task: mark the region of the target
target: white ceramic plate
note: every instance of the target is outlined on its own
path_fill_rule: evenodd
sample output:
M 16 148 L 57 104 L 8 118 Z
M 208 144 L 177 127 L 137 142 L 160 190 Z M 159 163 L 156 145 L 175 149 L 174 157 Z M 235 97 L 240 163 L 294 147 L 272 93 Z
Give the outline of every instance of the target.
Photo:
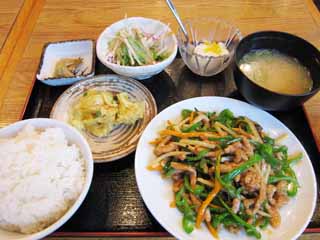
M 234 99 L 219 97 L 198 97 L 177 103 L 167 108 L 157 115 L 149 124 L 143 133 L 137 147 L 135 159 L 135 170 L 137 183 L 143 199 L 148 208 L 161 225 L 169 232 L 177 238 L 183 240 L 195 239 L 208 240 L 213 238 L 204 225 L 199 229 L 194 230 L 190 235 L 186 234 L 182 227 L 182 214 L 175 208 L 170 208 L 169 205 L 173 198 L 171 180 L 162 178 L 158 172 L 152 171 L 148 171 L 146 167 L 150 161 L 154 159 L 153 147 L 148 143 L 158 136 L 158 131 L 164 129 L 167 120 L 177 121 L 180 117 L 181 109 L 192 109 L 196 108 L 202 111 L 214 111 L 219 112 L 226 108 L 230 109 L 236 116 L 243 115 L 259 123 L 267 133 L 269 133 L 273 138 L 287 132 L 288 138 L 282 143 L 288 146 L 289 150 L 289 154 L 294 152 L 301 151 L 305 157 L 294 167 L 300 186 L 299 191 L 296 197 L 290 200 L 290 202 L 280 210 L 282 221 L 280 226 L 276 229 L 269 228 L 262 233 L 262 239 L 278 240 L 282 239 L 285 240 L 296 239 L 303 232 L 310 220 L 315 207 L 316 199 L 316 180 L 313 168 L 310 160 L 305 150 L 301 144 L 291 131 L 283 124 L 278 120 L 266 112 L 248 104 Z M 243 230 L 236 235 L 230 233 L 223 229 L 219 232 L 220 240 L 245 239 L 255 239 L 248 237 Z

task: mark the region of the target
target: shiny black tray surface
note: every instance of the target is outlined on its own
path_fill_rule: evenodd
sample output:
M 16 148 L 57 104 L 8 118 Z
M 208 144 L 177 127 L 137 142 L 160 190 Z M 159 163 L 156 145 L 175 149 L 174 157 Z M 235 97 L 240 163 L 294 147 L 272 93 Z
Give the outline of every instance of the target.
M 95 164 L 93 181 L 88 194 L 85 200 L 79 209 L 69 221 L 58 230 L 61 232 L 161 232 L 165 231 L 152 216 L 145 206 L 139 194 L 135 179 L 134 168 L 134 152 L 127 157 L 111 163 Z M 225 96 L 243 100 L 235 87 L 231 67 L 222 73 L 216 76 L 208 78 L 202 78 L 190 72 L 179 57 L 166 70 L 155 76 L 149 79 L 141 81 L 151 92 L 156 100 L 159 112 L 169 105 L 184 99 L 200 96 Z M 292 130 L 305 147 L 312 161 L 317 177 L 317 182 L 320 183 L 320 176 L 319 155 L 304 113 L 302 107 L 289 112 L 270 112 Z M 39 81 L 36 81 L 23 118 L 48 117 L 54 103 L 59 96 L 67 87 L 52 87 L 45 85 Z M 320 205 L 318 201 L 316 210 L 308 228 L 320 228 Z M 97 60 L 96 69 L 96 74 L 100 74 L 113 73 Z

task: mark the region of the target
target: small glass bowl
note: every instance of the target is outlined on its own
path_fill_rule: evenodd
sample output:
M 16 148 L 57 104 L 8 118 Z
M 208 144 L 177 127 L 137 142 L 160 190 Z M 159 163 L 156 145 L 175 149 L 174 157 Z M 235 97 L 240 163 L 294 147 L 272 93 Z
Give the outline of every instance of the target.
M 218 18 L 199 18 L 195 19 L 188 19 L 183 22 L 188 33 L 189 38 L 187 40 L 180 28 L 178 34 L 178 41 L 180 53 L 184 62 L 192 72 L 201 76 L 212 76 L 221 72 L 229 65 L 234 55 L 236 48 L 242 37 L 239 29 L 226 21 Z M 226 46 L 230 54 L 217 57 L 200 55 L 194 52 L 195 46 L 206 41 L 211 42 L 223 42 Z

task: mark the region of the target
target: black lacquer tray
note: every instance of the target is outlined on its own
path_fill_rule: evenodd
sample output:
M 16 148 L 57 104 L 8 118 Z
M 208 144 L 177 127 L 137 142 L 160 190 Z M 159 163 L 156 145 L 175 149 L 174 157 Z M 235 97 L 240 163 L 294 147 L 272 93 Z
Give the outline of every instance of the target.
M 56 232 L 54 236 L 143 236 L 147 237 L 156 236 L 167 236 L 168 234 L 157 222 L 148 211 L 141 198 L 136 184 L 134 170 L 134 152 L 127 157 L 111 163 L 95 164 L 92 185 L 86 198 L 82 205 L 72 218 Z M 181 58 L 177 58 L 165 71 L 149 79 L 141 81 L 151 92 L 156 100 L 159 112 L 171 104 L 184 99 L 200 96 L 225 96 L 243 100 L 237 91 L 233 80 L 232 67 L 230 67 L 222 73 L 214 77 L 202 78 L 192 73 L 184 64 Z M 288 112 L 270 112 L 292 130 L 305 147 L 312 161 L 317 177 L 318 188 L 319 190 L 320 177 L 319 154 L 302 107 Z M 48 117 L 52 107 L 57 98 L 67 87 L 50 87 L 36 80 L 23 118 Z M 320 232 L 320 204 L 318 200 L 314 215 L 308 227 L 307 232 Z M 113 73 L 97 60 L 96 69 L 96 74 Z

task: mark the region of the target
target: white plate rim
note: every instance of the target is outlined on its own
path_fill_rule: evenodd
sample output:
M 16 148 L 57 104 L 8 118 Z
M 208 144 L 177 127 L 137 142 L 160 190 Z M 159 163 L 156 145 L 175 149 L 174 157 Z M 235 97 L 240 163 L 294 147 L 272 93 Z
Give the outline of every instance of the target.
M 296 231 L 292 239 L 297 239 L 303 232 L 309 223 L 311 219 L 316 206 L 317 192 L 317 185 L 316 178 L 312 163 L 306 151 L 301 143 L 291 130 L 287 127 L 279 120 L 270 114 L 254 106 L 242 101 L 230 98 L 225 97 L 211 96 L 201 96 L 180 101 L 166 108 L 156 115 L 149 123 L 142 134 L 139 140 L 136 151 L 135 156 L 135 176 L 139 191 L 144 202 L 146 206 L 153 216 L 167 231 L 178 239 L 184 239 L 176 230 L 164 221 L 158 217 L 153 208 L 150 204 L 148 197 L 142 186 L 141 182 L 143 177 L 139 172 L 143 173 L 143 169 L 146 171 L 146 165 L 139 169 L 138 159 L 141 151 L 143 151 L 142 146 L 144 139 L 159 117 L 165 114 L 171 110 L 187 104 L 191 102 L 204 101 L 226 101 L 241 105 L 249 109 L 254 112 L 266 115 L 278 124 L 279 124 L 284 131 L 292 135 L 293 140 L 297 142 L 307 161 L 307 164 L 312 172 L 311 177 L 313 185 L 312 186 L 313 190 L 312 195 L 313 197 L 311 201 L 311 210 L 305 220 L 303 224 L 298 231 Z M 166 120 L 172 119 L 172 116 L 168 116 Z M 214 105 L 211 111 L 215 111 Z M 237 234 L 233 236 L 237 239 Z M 254 238 L 247 237 L 247 239 L 252 239 Z

